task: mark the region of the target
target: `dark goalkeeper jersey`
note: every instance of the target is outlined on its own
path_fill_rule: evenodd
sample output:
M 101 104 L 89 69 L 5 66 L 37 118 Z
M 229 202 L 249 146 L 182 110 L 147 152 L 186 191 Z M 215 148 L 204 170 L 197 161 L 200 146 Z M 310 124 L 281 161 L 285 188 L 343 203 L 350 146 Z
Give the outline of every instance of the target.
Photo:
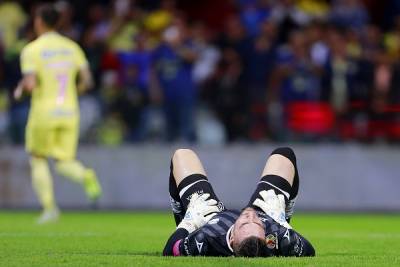
M 201 255 L 204 256 L 233 256 L 234 254 L 229 242 L 230 233 L 236 220 L 239 216 L 240 212 L 236 210 L 225 210 L 216 215 L 206 224 L 197 230 L 190 234 L 184 229 L 178 229 L 170 238 L 165 246 L 163 254 L 168 255 L 193 256 Z M 260 211 L 257 211 L 258 216 L 264 224 L 266 232 L 265 236 L 267 244 L 268 250 L 270 256 L 314 256 L 315 252 L 312 246 L 307 240 L 294 230 L 285 228 L 273 220 L 271 217 Z

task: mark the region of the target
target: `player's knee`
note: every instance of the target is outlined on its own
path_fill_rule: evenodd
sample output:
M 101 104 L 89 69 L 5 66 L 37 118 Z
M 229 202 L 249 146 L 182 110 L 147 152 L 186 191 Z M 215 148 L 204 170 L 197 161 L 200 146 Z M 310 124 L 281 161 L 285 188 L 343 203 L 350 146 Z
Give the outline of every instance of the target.
M 287 158 L 295 165 L 296 161 L 296 157 L 294 151 L 289 147 L 278 147 L 280 148 L 276 148 L 271 154 L 271 155 L 278 154 L 283 156 Z
M 55 166 L 55 170 L 57 173 L 62 175 L 70 168 L 72 161 L 61 160 L 57 160 L 59 161 L 56 161 Z
M 42 157 L 40 157 L 32 156 L 30 160 L 30 161 L 32 176 L 34 178 L 39 176 L 40 178 L 40 174 L 47 170 L 48 168 L 48 163 L 46 159 Z
M 193 150 L 184 148 L 180 148 L 182 149 L 176 149 L 172 157 L 172 161 L 174 162 L 183 158 L 188 158 L 186 157 L 191 156 L 195 155 L 195 152 Z

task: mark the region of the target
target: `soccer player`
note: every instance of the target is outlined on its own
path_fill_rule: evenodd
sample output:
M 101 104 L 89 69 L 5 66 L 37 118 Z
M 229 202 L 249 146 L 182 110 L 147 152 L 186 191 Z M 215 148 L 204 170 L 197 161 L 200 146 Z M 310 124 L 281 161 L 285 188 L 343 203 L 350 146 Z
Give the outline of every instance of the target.
M 75 42 L 58 34 L 55 30 L 59 15 L 52 5 L 47 4 L 38 8 L 34 18 L 34 28 L 38 38 L 30 43 L 21 51 L 21 69 L 24 76 L 14 91 L 14 97 L 19 100 L 25 91 L 31 94 L 31 107 L 26 132 L 26 149 L 30 155 L 31 172 L 33 187 L 43 208 L 43 212 L 39 218 L 38 223 L 52 222 L 58 219 L 59 213 L 54 197 L 52 179 L 48 163 L 48 158 L 56 159 L 55 168 L 58 173 L 84 186 L 87 196 L 92 200 L 96 200 L 101 194 L 101 189 L 94 170 L 83 166 L 80 162 L 75 159 L 79 132 L 79 109 L 77 97 L 78 91 L 82 92 L 92 86 L 92 80 L 87 61 L 82 50 Z
M 299 178 L 295 155 L 292 149 L 285 147 L 274 150 L 266 162 L 261 179 L 247 206 L 241 212 L 227 209 L 214 192 L 212 187 L 207 178 L 206 173 L 198 157 L 192 150 L 180 149 L 174 153 L 171 163 L 169 187 L 171 204 L 176 223 L 177 229 L 168 240 L 163 252 L 164 255 L 185 256 L 201 255 L 206 256 L 234 256 L 257 257 L 280 256 L 315 256 L 315 251 L 312 245 L 289 225 L 299 186 Z

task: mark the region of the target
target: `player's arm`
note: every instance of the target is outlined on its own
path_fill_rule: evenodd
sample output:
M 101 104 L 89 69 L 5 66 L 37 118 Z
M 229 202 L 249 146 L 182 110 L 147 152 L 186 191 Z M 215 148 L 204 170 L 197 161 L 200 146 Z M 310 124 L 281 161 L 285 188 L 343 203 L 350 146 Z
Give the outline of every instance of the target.
M 163 253 L 164 256 L 186 256 L 181 246 L 182 242 L 189 234 L 187 230 L 182 228 L 178 228 L 170 237 L 167 242 L 164 248 Z
M 20 60 L 21 71 L 23 75 L 23 77 L 18 84 L 14 91 L 14 97 L 17 101 L 21 98 L 24 92 L 28 92 L 31 93 L 37 84 L 36 74 L 37 70 L 37 59 L 35 51 L 32 46 L 28 45 L 22 50 Z
M 82 49 L 77 45 L 75 47 L 76 56 L 75 57 L 76 65 L 79 69 L 78 75 L 78 79 L 77 88 L 79 93 L 82 93 L 92 88 L 94 84 L 91 72 L 89 66 L 88 62 Z
M 179 256 L 198 255 L 201 253 L 201 249 L 198 249 L 197 254 L 195 251 L 196 245 L 196 237 L 199 235 L 197 230 L 209 221 L 219 210 L 217 206 L 217 201 L 213 199 L 208 199 L 210 194 L 206 193 L 201 195 L 194 193 L 191 197 L 191 199 L 184 217 L 177 227 L 177 229 L 168 240 L 163 252 L 163 255 Z
M 284 256 L 307 257 L 311 257 L 315 256 L 315 250 L 311 243 L 305 238 L 293 229 L 288 229 L 284 228 L 283 231 L 281 230 L 278 236 L 278 256 Z
M 208 242 L 205 233 L 200 229 L 190 234 L 187 230 L 182 228 L 178 228 L 168 240 L 164 249 L 163 254 L 165 256 L 199 256 L 199 255 L 203 256 L 207 255 L 208 247 Z
M 77 88 L 80 94 L 92 88 L 94 84 L 91 72 L 88 66 L 86 65 L 82 67 L 81 67 L 79 71 L 78 82 Z
M 25 74 L 18 84 L 14 91 L 13 96 L 14 94 L 14 99 L 18 100 L 21 99 L 22 96 L 24 92 L 27 92 L 31 93 L 36 86 L 37 82 L 35 73 L 27 73 L 29 74 Z

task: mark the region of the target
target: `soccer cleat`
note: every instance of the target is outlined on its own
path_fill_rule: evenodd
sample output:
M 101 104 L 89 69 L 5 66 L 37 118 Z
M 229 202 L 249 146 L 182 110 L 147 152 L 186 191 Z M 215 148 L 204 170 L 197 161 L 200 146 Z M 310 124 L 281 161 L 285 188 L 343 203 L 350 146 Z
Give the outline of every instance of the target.
M 54 208 L 50 210 L 44 210 L 40 216 L 37 220 L 37 224 L 44 224 L 53 223 L 59 220 L 60 213 L 58 208 Z
M 94 202 L 101 196 L 102 192 L 102 191 L 101 187 L 98 181 L 96 173 L 91 169 L 87 169 L 89 170 L 86 170 L 84 178 L 84 186 L 86 193 L 87 197 L 92 201 Z

